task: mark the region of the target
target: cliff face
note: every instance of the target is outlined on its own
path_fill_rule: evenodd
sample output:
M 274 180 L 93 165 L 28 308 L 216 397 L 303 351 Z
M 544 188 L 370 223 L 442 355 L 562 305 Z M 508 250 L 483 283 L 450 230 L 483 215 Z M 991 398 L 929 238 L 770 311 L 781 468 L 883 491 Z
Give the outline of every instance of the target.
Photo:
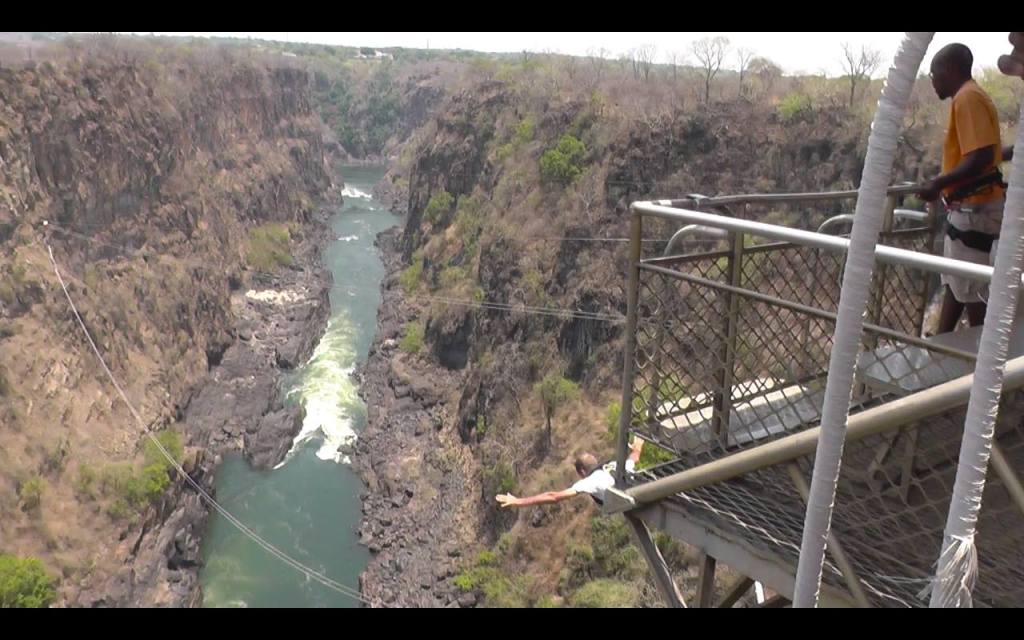
M 379 191 L 407 213 L 405 228 L 381 240 L 392 276 L 386 281 L 377 342 L 366 368 L 366 398 L 373 409 L 355 459 L 371 489 L 364 505 L 363 537 L 378 553 L 364 576 L 364 592 L 389 604 L 523 606 L 585 597 L 584 582 L 616 580 L 630 604 L 657 602 L 639 557 L 628 560 L 626 529 L 597 518 L 586 500 L 518 511 L 500 511 L 493 496 L 508 491 L 519 495 L 566 488 L 574 480 L 571 461 L 582 450 L 606 460 L 614 451 L 608 425 L 617 423 L 622 327 L 613 318 L 625 315 L 625 265 L 630 201 L 685 195 L 850 189 L 859 181 L 867 130 L 854 112 L 830 105 L 789 114 L 768 100 L 733 99 L 689 108 L 654 84 L 588 87 L 548 69 L 535 73 L 510 69 L 447 96 L 433 118 L 416 131 Z M 557 410 L 549 442 L 537 384 L 547 376 L 563 377 L 580 387 L 580 395 Z M 750 211 L 768 221 L 813 228 L 834 210 Z M 685 550 L 668 550 L 687 589 L 696 585 Z M 920 159 L 901 145 L 898 172 L 911 179 L 919 172 Z M 431 381 L 430 402 L 419 399 L 402 377 Z M 407 353 L 393 347 L 405 336 L 421 336 L 421 344 Z M 410 537 L 426 528 L 443 533 L 411 545 Z M 429 495 L 440 511 L 401 496 Z M 395 472 L 407 460 L 417 460 L 417 475 Z M 490 547 L 484 567 L 467 549 Z M 674 230 L 645 228 L 650 237 L 669 237 Z M 556 313 L 519 312 L 518 305 Z
M 221 58 L 198 61 L 182 55 L 155 52 L 131 57 L 97 54 L 18 69 L 0 68 L 0 538 L 3 552 L 42 557 L 50 572 L 61 577 L 58 602 L 69 604 L 181 604 L 193 599 L 198 540 L 205 513 L 195 494 L 183 491 L 176 477 L 161 497 L 125 509 L 116 501 L 125 484 L 114 477 L 140 465 L 144 434 L 105 379 L 58 287 L 42 240 L 47 237 L 87 326 L 146 423 L 145 431 L 174 430 L 185 446 L 185 465 L 207 483 L 214 456 L 202 455 L 207 445 L 238 446 L 259 440 L 258 433 L 242 433 L 237 422 L 186 421 L 186 408 L 220 365 L 234 363 L 235 376 L 293 366 L 309 353 L 329 310 L 318 255 L 326 234 L 313 202 L 329 190 L 318 120 L 311 110 L 307 72 Z M 253 389 L 256 422 L 287 442 L 296 416 L 282 414 L 273 379 Z M 287 270 L 256 266 L 253 229 L 273 223 L 292 250 Z M 291 310 L 244 297 L 250 289 L 287 288 L 300 298 Z M 281 445 L 257 444 L 264 465 Z

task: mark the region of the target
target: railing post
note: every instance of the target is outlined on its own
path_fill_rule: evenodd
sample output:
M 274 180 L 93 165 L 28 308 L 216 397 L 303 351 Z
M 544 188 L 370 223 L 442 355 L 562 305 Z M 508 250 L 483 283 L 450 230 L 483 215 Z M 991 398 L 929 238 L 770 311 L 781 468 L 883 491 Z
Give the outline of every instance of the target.
M 716 387 L 714 398 L 712 421 L 712 430 L 722 447 L 727 447 L 729 418 L 732 406 L 732 389 L 735 372 L 736 345 L 738 333 L 739 296 L 726 291 L 725 300 L 727 319 L 727 327 L 726 338 L 720 354 L 721 367 L 716 375 Z M 742 280 L 742 268 L 745 234 L 737 231 L 730 235 L 731 251 L 727 265 L 729 284 L 734 287 L 740 287 Z
M 639 278 L 639 265 L 641 257 L 642 215 L 639 211 L 633 210 L 631 218 L 630 250 L 628 266 L 627 311 L 625 334 L 621 405 L 616 459 L 617 463 L 616 476 L 617 485 L 622 487 L 625 475 L 625 464 L 628 446 L 629 432 L 632 416 L 632 399 L 634 382 Z
M 887 279 L 889 275 L 890 267 L 883 262 L 878 262 L 875 268 L 875 290 L 867 322 L 874 324 L 882 325 L 881 317 L 885 302 L 885 292 Z M 879 239 L 884 243 L 887 234 L 891 233 L 894 228 L 894 213 L 897 203 L 897 195 L 889 194 L 886 199 L 883 222 Z M 877 336 L 866 337 L 866 344 L 869 349 L 877 346 Z
M 925 333 L 925 323 L 931 289 L 931 282 L 933 278 L 926 275 L 921 278 L 920 301 L 917 311 L 917 335 L 922 337 Z M 935 203 L 931 203 L 926 206 L 926 210 L 928 214 L 927 223 L 928 231 L 926 236 L 925 253 L 933 253 L 936 233 L 941 229 L 940 220 L 937 212 Z

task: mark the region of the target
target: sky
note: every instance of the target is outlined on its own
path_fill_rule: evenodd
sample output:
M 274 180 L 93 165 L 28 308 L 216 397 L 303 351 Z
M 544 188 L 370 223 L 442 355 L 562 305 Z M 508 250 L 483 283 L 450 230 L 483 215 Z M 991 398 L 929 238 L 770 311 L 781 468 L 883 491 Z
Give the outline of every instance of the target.
M 183 35 L 233 37 L 353 46 L 462 49 L 490 52 L 548 51 L 573 55 L 586 55 L 604 48 L 610 57 L 616 57 L 636 47 L 652 44 L 657 47 L 658 62 L 667 62 L 666 54 L 673 51 L 686 54 L 691 63 L 690 43 L 705 37 L 725 36 L 733 47 L 744 47 L 773 60 L 789 73 L 825 73 L 832 76 L 841 75 L 842 43 L 849 42 L 857 48 L 864 45 L 881 51 L 886 62 L 876 73 L 877 78 L 884 76 L 902 37 L 902 32 L 188 32 L 154 32 L 158 35 Z M 952 42 L 962 42 L 973 50 L 976 66 L 992 67 L 1000 55 L 1010 52 L 1006 32 L 939 32 L 928 49 L 930 54 Z M 734 54 L 726 62 L 730 67 L 736 63 Z

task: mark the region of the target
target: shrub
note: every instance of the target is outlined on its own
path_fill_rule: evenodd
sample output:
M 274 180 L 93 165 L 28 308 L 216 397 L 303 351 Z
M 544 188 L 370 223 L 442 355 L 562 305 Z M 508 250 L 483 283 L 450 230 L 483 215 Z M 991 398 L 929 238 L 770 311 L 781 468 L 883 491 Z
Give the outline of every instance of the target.
M 587 150 L 582 142 L 570 135 L 563 135 L 556 146 L 543 154 L 540 159 L 540 173 L 542 181 L 559 184 L 565 186 L 570 184 L 578 178 L 582 172 L 582 162 Z
M 489 496 L 513 492 L 516 488 L 516 479 L 513 469 L 507 463 L 501 462 L 490 468 L 484 470 L 483 476 L 485 491 L 485 495 Z
M 39 508 L 44 487 L 43 480 L 38 476 L 34 476 L 23 482 L 18 489 L 18 495 L 24 511 L 33 511 Z
M 421 255 L 414 255 L 412 264 L 403 271 L 399 277 L 399 284 L 406 293 L 413 293 L 418 287 L 421 278 L 424 265 L 423 259 Z
M 48 606 L 56 597 L 52 579 L 46 572 L 40 560 L 36 558 L 24 558 L 0 553 L 0 608 L 43 608 Z
M 422 348 L 424 340 L 424 327 L 419 323 L 410 322 L 406 324 L 403 336 L 399 345 L 401 349 L 411 354 L 416 354 L 420 352 Z
M 638 588 L 632 584 L 609 579 L 599 579 L 585 584 L 572 595 L 571 603 L 574 607 L 585 608 L 632 608 L 637 606 L 640 594 Z
M 253 268 L 263 271 L 271 271 L 279 266 L 290 266 L 293 261 L 289 247 L 291 239 L 287 225 L 281 224 L 267 224 L 249 230 L 247 261 Z
M 779 116 L 783 122 L 790 122 L 807 114 L 811 111 L 812 105 L 810 97 L 805 94 L 799 93 L 790 93 L 782 100 L 778 106 L 778 112 Z
M 444 190 L 433 195 L 430 199 L 423 213 L 424 219 L 433 225 L 437 224 L 441 219 L 451 208 L 454 200 L 450 194 Z

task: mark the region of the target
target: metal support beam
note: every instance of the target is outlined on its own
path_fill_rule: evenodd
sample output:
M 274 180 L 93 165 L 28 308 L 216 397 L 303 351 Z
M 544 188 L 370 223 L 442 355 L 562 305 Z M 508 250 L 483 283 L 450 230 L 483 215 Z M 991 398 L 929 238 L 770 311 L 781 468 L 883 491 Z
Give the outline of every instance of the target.
M 864 591 L 859 578 L 848 559 L 834 531 L 830 531 L 826 544 L 827 548 L 836 564 L 842 573 L 847 586 L 860 608 L 869 608 L 870 604 Z M 807 503 L 809 492 L 809 487 L 803 475 L 795 464 L 788 464 L 787 470 L 803 502 Z
M 902 500 L 907 503 L 913 477 L 914 467 L 914 463 L 917 451 L 918 430 L 915 426 L 905 431 L 904 447 L 905 449 L 901 464 L 899 492 Z
M 767 609 L 772 608 L 784 608 L 792 603 L 789 600 L 780 595 L 776 595 L 767 600 L 757 608 L 763 608 Z
M 1004 485 L 1013 500 L 1022 513 L 1024 513 L 1024 486 L 1007 459 L 999 446 L 993 441 L 991 449 L 991 463 L 997 473 L 1000 480 Z
M 793 574 L 795 567 L 788 565 L 779 558 L 755 549 L 742 539 L 728 532 L 715 529 L 709 524 L 697 520 L 670 503 L 659 503 L 645 507 L 629 514 L 642 520 L 650 527 L 662 530 L 674 538 L 704 550 L 723 564 L 740 573 L 760 582 L 775 591 L 788 597 L 792 596 L 794 584 Z M 822 607 L 856 607 L 855 603 L 845 589 L 838 589 L 828 584 L 823 584 L 821 595 Z
M 727 319 L 726 340 L 720 357 L 721 367 L 716 375 L 716 387 L 711 422 L 712 432 L 724 449 L 727 443 L 728 428 L 733 401 L 732 392 L 734 377 L 734 364 L 738 334 L 740 297 L 728 291 L 726 295 Z M 741 233 L 732 233 L 731 238 L 731 252 L 727 265 L 730 287 L 740 289 L 742 277 L 742 265 L 745 236 Z
M 865 480 L 876 494 L 882 491 L 882 484 L 875 478 L 892 453 L 903 430 L 899 432 L 890 434 L 886 436 L 884 441 L 879 445 L 871 462 L 868 466 L 865 472 L 866 476 Z
M 731 608 L 745 595 L 754 584 L 754 580 L 745 576 L 739 579 L 729 590 L 717 606 L 719 608 Z
M 705 552 L 702 552 L 699 561 L 699 566 L 698 589 L 696 599 L 697 601 L 696 608 L 711 608 L 713 600 L 715 576 L 717 565 L 716 559 Z
M 621 406 L 616 461 L 617 459 L 616 480 L 617 486 L 622 486 L 625 475 L 625 464 L 628 446 L 629 431 L 632 415 L 632 398 L 635 362 L 637 311 L 639 280 L 639 265 L 641 256 L 642 216 L 635 213 L 631 218 L 630 251 L 628 269 L 627 312 L 625 335 Z
M 613 487 L 606 490 L 605 497 L 601 510 L 603 514 L 607 515 L 626 512 L 636 507 L 636 501 L 629 495 L 619 488 Z
M 632 533 L 648 564 L 659 592 L 669 608 L 686 608 L 685 602 L 669 572 L 666 562 L 656 545 L 645 523 L 635 516 L 630 514 L 624 514 L 631 528 Z

